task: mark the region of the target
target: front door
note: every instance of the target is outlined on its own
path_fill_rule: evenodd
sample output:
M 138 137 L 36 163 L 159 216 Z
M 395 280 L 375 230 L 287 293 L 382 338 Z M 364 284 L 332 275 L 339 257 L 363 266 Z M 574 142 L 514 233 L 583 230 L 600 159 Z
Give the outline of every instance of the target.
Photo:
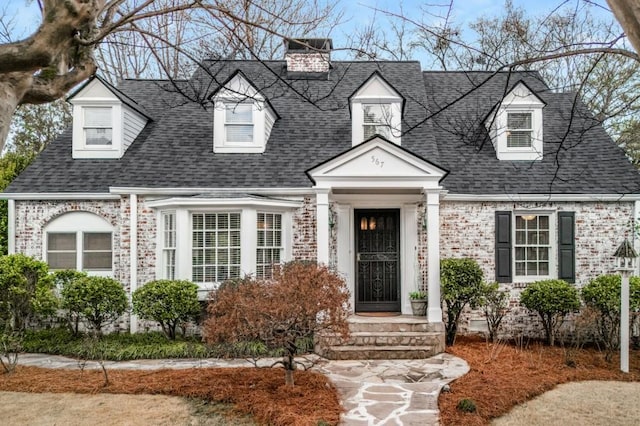
M 400 215 L 398 209 L 369 209 L 365 210 L 355 210 L 356 279 L 355 312 L 400 312 L 400 273 L 399 269 L 400 261 Z

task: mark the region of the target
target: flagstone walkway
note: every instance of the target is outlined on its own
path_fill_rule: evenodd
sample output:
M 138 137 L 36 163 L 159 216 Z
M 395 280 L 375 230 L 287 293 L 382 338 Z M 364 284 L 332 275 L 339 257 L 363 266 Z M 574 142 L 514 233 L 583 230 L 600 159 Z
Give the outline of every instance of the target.
M 391 426 L 419 425 L 426 426 L 439 424 L 438 396 L 443 386 L 468 372 L 469 368 L 465 361 L 449 354 L 444 353 L 427 359 L 417 360 L 334 361 L 313 357 L 314 369 L 328 376 L 340 392 L 342 404 L 345 409 L 342 419 L 343 425 Z M 176 369 L 226 367 L 247 367 L 247 360 L 201 359 L 161 359 L 163 360 L 105 361 L 105 367 L 109 369 L 136 369 L 149 370 L 171 368 Z M 80 368 L 77 360 L 70 358 L 37 354 L 22 354 L 19 359 L 19 364 L 49 368 Z M 258 362 L 260 366 L 271 365 L 274 359 L 263 359 Z M 87 362 L 84 368 L 101 368 L 97 362 Z

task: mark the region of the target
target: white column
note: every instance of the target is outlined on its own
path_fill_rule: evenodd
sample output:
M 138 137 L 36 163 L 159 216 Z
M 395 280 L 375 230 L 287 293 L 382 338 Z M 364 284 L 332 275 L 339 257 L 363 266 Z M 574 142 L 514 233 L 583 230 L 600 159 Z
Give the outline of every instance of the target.
M 354 262 L 352 249 L 353 233 L 352 225 L 353 221 L 352 216 L 352 211 L 349 205 L 339 204 L 336 208 L 336 215 L 335 224 L 337 237 L 337 270 L 347 280 L 347 284 L 350 294 L 350 306 L 352 310 L 355 308 L 355 282 L 353 268 Z
M 243 209 L 241 216 L 241 225 L 240 232 L 242 245 L 244 249 L 241 249 L 241 276 L 248 275 L 255 276 L 256 268 L 256 264 L 257 230 L 257 211 L 254 209 Z
M 328 265 L 329 261 L 329 189 L 316 189 L 316 195 L 317 209 L 316 218 L 317 238 L 316 242 L 317 250 L 317 262 Z
M 440 301 L 440 256 L 439 243 L 440 238 L 439 215 L 439 192 L 426 192 L 427 235 L 428 263 L 428 307 L 427 316 L 429 322 L 438 323 L 442 322 L 442 311 Z
M 401 211 L 402 217 L 401 251 L 402 263 L 401 275 L 402 279 L 401 292 L 401 310 L 402 314 L 408 315 L 412 314 L 409 292 L 418 290 L 417 271 L 417 261 L 416 252 L 418 244 L 418 213 L 416 204 L 404 204 Z
M 131 194 L 130 197 L 130 281 L 129 302 L 131 303 L 133 293 L 137 288 L 137 258 L 138 260 L 137 251 L 137 194 Z M 130 317 L 130 333 L 136 333 L 138 328 L 138 323 L 137 316 L 132 313 Z
M 16 226 L 15 219 L 15 200 L 11 199 L 8 199 L 8 225 L 7 223 L 8 229 L 8 254 L 15 254 L 15 243 L 16 233 L 15 224 Z

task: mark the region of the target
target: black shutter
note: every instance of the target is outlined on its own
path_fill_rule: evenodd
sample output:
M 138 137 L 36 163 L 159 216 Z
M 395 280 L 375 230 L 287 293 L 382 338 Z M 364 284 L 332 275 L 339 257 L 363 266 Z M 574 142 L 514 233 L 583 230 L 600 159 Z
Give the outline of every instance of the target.
M 496 281 L 503 283 L 512 282 L 512 258 L 511 235 L 511 221 L 512 213 L 509 211 L 496 211 L 495 215 L 496 219 L 495 224 L 495 243 Z
M 574 212 L 558 212 L 558 268 L 559 274 L 558 278 L 571 283 L 575 283 L 575 251 Z

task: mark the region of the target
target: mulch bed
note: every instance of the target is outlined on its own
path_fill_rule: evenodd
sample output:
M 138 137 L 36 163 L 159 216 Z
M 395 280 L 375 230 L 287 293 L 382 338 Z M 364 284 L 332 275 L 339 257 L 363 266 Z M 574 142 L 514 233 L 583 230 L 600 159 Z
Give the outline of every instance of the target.
M 259 423 L 274 425 L 317 425 L 320 420 L 332 425 L 338 423 L 341 409 L 336 390 L 324 376 L 315 372 L 296 371 L 294 377 L 297 385 L 288 388 L 284 383 L 284 373 L 282 369 L 247 368 L 199 369 L 144 371 L 108 370 L 109 383 L 106 387 L 103 372 L 94 370 L 79 370 L 47 369 L 32 367 L 19 367 L 14 374 L 0 374 L 0 391 L 41 392 L 107 393 L 120 394 L 157 394 L 202 399 L 233 404 L 238 413 L 249 413 Z
M 513 407 L 537 396 L 553 388 L 559 384 L 572 381 L 599 380 L 640 381 L 640 351 L 630 351 L 630 373 L 626 374 L 619 371 L 619 357 L 615 356 L 610 363 L 605 361 L 603 352 L 592 349 L 583 349 L 572 354 L 572 366 L 567 365 L 567 351 L 559 347 L 549 347 L 537 342 L 524 347 L 509 343 L 498 343 L 490 344 L 480 337 L 458 337 L 455 345 L 447 348 L 447 352 L 466 360 L 471 368 L 469 373 L 451 384 L 451 392 L 441 394 L 439 400 L 441 420 L 443 425 L 487 425 L 491 419 L 505 414 Z M 465 413 L 456 409 L 458 402 L 465 398 L 473 400 L 477 408 L 476 413 Z

